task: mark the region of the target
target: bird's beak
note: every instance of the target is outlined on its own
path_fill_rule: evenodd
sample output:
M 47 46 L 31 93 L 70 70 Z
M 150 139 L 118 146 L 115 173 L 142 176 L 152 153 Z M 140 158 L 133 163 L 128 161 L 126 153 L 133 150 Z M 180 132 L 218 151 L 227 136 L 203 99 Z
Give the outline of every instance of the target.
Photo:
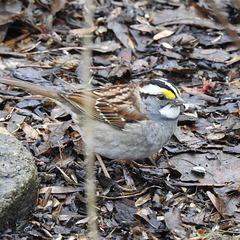
M 180 105 L 184 104 L 185 102 L 185 101 L 182 97 L 178 96 L 176 100 L 176 102 Z

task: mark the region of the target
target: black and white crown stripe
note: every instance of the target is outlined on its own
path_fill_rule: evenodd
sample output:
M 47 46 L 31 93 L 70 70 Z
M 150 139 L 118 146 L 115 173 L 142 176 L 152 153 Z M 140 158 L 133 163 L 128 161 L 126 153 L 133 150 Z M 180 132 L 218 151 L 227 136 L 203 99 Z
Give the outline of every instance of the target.
M 140 88 L 140 92 L 144 94 L 153 95 L 157 95 L 162 94 L 163 89 L 164 90 L 168 90 L 174 93 L 176 97 L 178 97 L 180 96 L 180 92 L 176 86 L 175 86 L 171 83 L 166 80 L 168 79 L 162 78 L 158 78 L 160 79 L 156 79 L 150 80 L 148 84 Z

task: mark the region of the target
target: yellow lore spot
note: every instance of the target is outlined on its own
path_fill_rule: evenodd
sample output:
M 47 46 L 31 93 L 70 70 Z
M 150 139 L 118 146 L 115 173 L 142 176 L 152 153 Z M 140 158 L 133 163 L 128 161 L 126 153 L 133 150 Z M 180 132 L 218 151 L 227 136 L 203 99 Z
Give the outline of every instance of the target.
M 171 99 L 175 99 L 176 97 L 176 96 L 172 91 L 168 90 L 163 90 L 162 93 L 166 98 Z

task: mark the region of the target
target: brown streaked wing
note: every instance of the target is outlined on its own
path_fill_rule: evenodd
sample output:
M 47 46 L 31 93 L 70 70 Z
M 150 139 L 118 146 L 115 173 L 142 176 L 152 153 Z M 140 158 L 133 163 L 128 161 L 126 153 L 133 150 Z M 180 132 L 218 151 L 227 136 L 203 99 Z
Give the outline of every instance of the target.
M 100 121 L 104 121 L 98 112 L 95 110 L 96 96 L 91 90 L 85 89 L 87 90 L 82 90 L 68 94 L 61 95 L 66 99 L 66 100 L 78 109 L 85 114 L 86 114 L 85 104 L 87 103 L 83 101 L 88 101 L 92 107 L 93 108 L 92 117 L 93 117 Z
M 89 90 L 85 90 L 69 94 L 69 95 L 65 96 L 66 99 L 82 111 L 85 112 L 84 107 L 84 97 L 91 102 L 91 104 L 94 108 L 93 117 L 100 121 L 102 121 L 113 125 L 117 127 L 123 127 L 128 122 L 132 122 L 142 120 L 146 118 L 144 114 L 140 113 L 140 112 L 134 104 L 134 99 L 131 94 L 135 87 L 135 85 L 115 85 L 108 87 L 104 88 L 100 88 Z

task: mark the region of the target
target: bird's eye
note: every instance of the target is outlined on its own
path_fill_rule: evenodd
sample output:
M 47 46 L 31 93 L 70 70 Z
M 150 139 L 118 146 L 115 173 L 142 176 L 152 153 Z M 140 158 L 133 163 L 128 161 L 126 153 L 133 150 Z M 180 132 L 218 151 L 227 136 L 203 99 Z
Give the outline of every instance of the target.
M 160 100 L 163 100 L 167 98 L 163 95 L 159 95 L 156 97 Z

